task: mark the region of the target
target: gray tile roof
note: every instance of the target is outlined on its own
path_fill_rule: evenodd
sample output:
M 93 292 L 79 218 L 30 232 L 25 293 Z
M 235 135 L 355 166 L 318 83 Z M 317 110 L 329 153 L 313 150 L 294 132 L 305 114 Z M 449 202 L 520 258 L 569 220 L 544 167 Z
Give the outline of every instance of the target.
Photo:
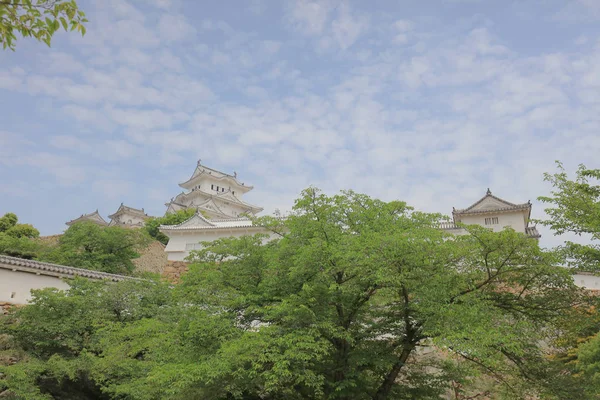
M 136 279 L 132 277 L 84 269 L 55 264 L 0 255 L 0 268 L 16 271 L 27 272 L 42 275 L 52 276 L 62 278 L 73 278 L 77 276 L 83 277 L 96 280 L 107 280 L 116 282 L 125 280 Z

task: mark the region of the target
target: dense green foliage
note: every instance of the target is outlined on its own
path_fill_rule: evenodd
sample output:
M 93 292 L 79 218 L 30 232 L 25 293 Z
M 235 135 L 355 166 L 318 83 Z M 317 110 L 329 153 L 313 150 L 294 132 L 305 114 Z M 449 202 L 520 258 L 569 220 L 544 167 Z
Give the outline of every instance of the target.
M 560 249 L 567 263 L 574 268 L 596 273 L 600 273 L 600 246 L 598 242 L 600 238 L 600 169 L 588 169 L 583 164 L 579 166 L 574 180 L 570 180 L 562 165 L 558 163 L 558 172 L 554 174 L 545 174 L 545 180 L 552 184 L 553 190 L 550 196 L 539 197 L 540 201 L 553 206 L 544 210 L 550 218 L 539 222 L 551 228 L 555 234 L 573 233 L 590 239 L 590 243 L 584 245 L 567 241 Z M 585 382 L 587 398 L 600 398 L 600 318 L 596 312 L 595 317 L 588 320 L 586 326 L 580 329 L 579 347 L 566 352 L 559 360 L 566 363 L 566 367 L 578 376 L 581 382 Z
M 43 261 L 112 273 L 123 274 L 130 274 L 135 268 L 132 259 L 139 257 L 138 251 L 150 243 L 150 239 L 144 230 L 136 229 L 128 229 L 116 226 L 102 227 L 90 222 L 79 222 L 71 226 L 60 238 L 57 246 L 40 254 L 38 258 Z
M 544 209 L 549 218 L 539 222 L 553 229 L 554 233 L 560 235 L 569 232 L 591 238 L 591 244 L 583 245 L 571 242 L 566 242 L 562 249 L 569 261 L 571 266 L 589 271 L 600 271 L 600 245 L 597 244 L 600 239 L 600 169 L 588 169 L 584 165 L 580 165 L 577 171 L 575 180 L 570 180 L 562 165 L 558 163 L 559 172 L 554 174 L 545 174 L 545 180 L 551 183 L 554 189 L 550 196 L 542 196 L 537 199 L 554 207 Z
M 19 224 L 17 215 L 11 213 L 7 213 L 0 218 L 0 254 L 5 254 L 25 258 L 34 258 L 37 253 L 38 246 L 32 239 L 39 237 L 39 231 L 29 224 Z
M 58 239 L 58 243 L 49 243 L 45 241 L 39 240 L 39 231 L 29 224 L 19 224 L 17 216 L 11 213 L 6 213 L 0 220 L 0 254 L 61 264 L 81 268 L 121 274 L 131 274 L 135 267 L 132 260 L 140 256 L 138 252 L 152 242 L 145 230 L 116 227 L 102 227 L 90 222 L 81 222 L 73 225 Z
M 144 228 L 148 233 L 152 237 L 166 245 L 168 242 L 169 238 L 158 230 L 161 225 L 175 225 L 181 223 L 190 218 L 195 214 L 196 210 L 192 208 L 181 210 L 174 213 L 167 214 L 162 217 L 153 217 L 147 220 Z
M 88 22 L 83 11 L 79 10 L 75 0 L 0 0 L 0 42 L 4 49 L 8 48 L 14 51 L 18 33 L 24 37 L 32 37 L 50 46 L 52 37 L 61 27 L 65 30 L 78 30 L 83 36 L 86 31 L 84 23 Z
M 439 215 L 415 212 L 401 202 L 383 202 L 350 192 L 330 198 L 311 188 L 296 202 L 293 215 L 284 220 L 266 218 L 258 221 L 278 233 L 277 239 L 264 244 L 265 235 L 217 240 L 191 256 L 195 264 L 174 290 L 158 282 L 126 282 L 105 286 L 78 281 L 68 293 L 48 289 L 36 292 L 33 304 L 18 310 L 5 330 L 12 336 L 11 351 L 21 354 L 22 362 L 1 369 L 0 391 L 25 399 L 359 399 L 436 399 L 448 389 L 461 396 L 473 395 L 470 386 L 509 400 L 535 394 L 550 399 L 583 399 L 581 390 L 548 359 L 546 346 L 540 346 L 568 333 L 569 326 L 577 326 L 589 299 L 574 286 L 568 271 L 557 266 L 556 254 L 539 249 L 535 241 L 511 230 L 495 233 L 480 227 L 469 227 L 470 235 L 453 237 L 438 229 Z

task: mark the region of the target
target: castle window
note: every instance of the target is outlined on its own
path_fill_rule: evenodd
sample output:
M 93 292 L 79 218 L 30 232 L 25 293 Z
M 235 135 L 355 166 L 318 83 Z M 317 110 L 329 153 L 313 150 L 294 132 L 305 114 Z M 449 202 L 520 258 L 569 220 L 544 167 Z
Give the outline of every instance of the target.
M 211 190 L 214 190 L 214 186 L 215 185 L 211 184 Z
M 221 190 L 223 193 L 225 189 L 223 188 Z
M 218 193 L 219 189 L 219 186 L 216 186 L 216 190 Z
M 492 225 L 497 224 L 499 223 L 498 218 L 499 217 L 488 217 L 490 218 L 485 218 L 485 225 Z
M 235 191 L 232 191 L 232 194 L 235 195 Z

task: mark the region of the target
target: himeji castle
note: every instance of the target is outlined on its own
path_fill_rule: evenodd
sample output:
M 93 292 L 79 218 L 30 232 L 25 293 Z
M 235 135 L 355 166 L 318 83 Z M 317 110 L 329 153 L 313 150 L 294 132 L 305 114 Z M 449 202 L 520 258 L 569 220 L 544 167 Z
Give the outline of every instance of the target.
M 196 212 L 194 216 L 180 224 L 176 225 L 161 226 L 159 230 L 170 238 L 165 250 L 170 261 L 183 261 L 189 254 L 190 250 L 201 249 L 201 241 L 211 241 L 225 237 L 237 237 L 259 233 L 266 233 L 262 227 L 254 226 L 248 216 L 254 216 L 264 209 L 241 200 L 243 195 L 252 190 L 253 186 L 246 185 L 239 181 L 235 172 L 231 175 L 203 165 L 198 161 L 196 168 L 190 178 L 178 186 L 186 190 L 173 198 L 166 205 L 168 214 L 179 210 L 193 208 Z
M 253 190 L 253 186 L 245 184 L 238 179 L 237 173 L 229 174 L 203 165 L 199 159 L 191 176 L 184 182 L 179 184 L 183 191 L 166 203 L 166 214 L 172 213 L 185 209 L 195 209 L 195 213 L 191 218 L 177 225 L 163 225 L 158 229 L 170 238 L 165 250 L 170 261 L 184 261 L 191 251 L 202 248 L 200 242 L 211 241 L 225 237 L 236 237 L 261 233 L 269 233 L 264 228 L 254 225 L 249 217 L 257 215 L 264 209 L 243 200 L 244 195 Z M 477 224 L 499 232 L 507 226 L 536 240 L 541 237 L 535 226 L 530 225 L 532 205 L 529 201 L 525 203 L 513 203 L 496 196 L 488 189 L 484 196 L 465 209 L 453 209 L 451 222 L 441 223 L 440 228 L 457 235 L 468 233 L 459 224 Z M 67 223 L 68 226 L 81 221 L 89 221 L 104 226 L 142 227 L 149 216 L 142 209 L 138 209 L 121 204 L 117 211 L 109 216 L 110 223 L 103 219 L 97 211 L 83 215 Z
M 205 216 L 211 219 L 224 219 L 237 218 L 245 214 L 255 215 L 263 210 L 262 208 L 245 202 L 241 199 L 244 194 L 252 190 L 254 186 L 248 186 L 238 180 L 236 172 L 232 175 L 208 167 L 201 164 L 200 159 L 193 173 L 187 181 L 179 184 L 183 191 L 167 203 L 167 213 L 172 213 L 182 209 L 194 208 L 198 210 Z
M 198 211 L 192 217 L 178 225 L 161 226 L 159 230 L 170 238 L 165 250 L 168 254 L 168 259 L 174 261 L 182 261 L 188 256 L 190 251 L 200 249 L 200 242 L 211 241 L 225 237 L 236 237 L 258 233 L 271 233 L 258 226 L 254 226 L 249 218 L 240 215 L 255 215 L 263 209 L 240 200 L 241 196 L 254 188 L 239 182 L 236 173 L 230 175 L 205 166 L 199 161 L 195 170 L 190 179 L 179 185 L 188 191 L 183 192 L 166 204 L 168 213 L 187 208 L 194 208 Z M 535 226 L 530 226 L 531 206 L 530 202 L 519 204 L 509 202 L 496 196 L 488 189 L 483 197 L 465 209 L 452 209 L 453 222 L 442 223 L 440 228 L 459 235 L 468 233 L 457 224 L 478 224 L 499 231 L 507 227 L 523 233 L 536 240 L 541 238 Z

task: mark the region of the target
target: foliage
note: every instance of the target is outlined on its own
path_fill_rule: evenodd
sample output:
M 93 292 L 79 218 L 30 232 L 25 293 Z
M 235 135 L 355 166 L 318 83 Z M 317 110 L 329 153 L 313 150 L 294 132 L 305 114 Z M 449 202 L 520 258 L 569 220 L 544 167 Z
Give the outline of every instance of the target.
M 350 191 L 330 198 L 311 188 L 296 202 L 293 214 L 284 221 L 266 218 L 259 222 L 281 234 L 269 243 L 264 235 L 219 239 L 193 254 L 194 266 L 172 292 L 160 283 L 129 282 L 106 286 L 77 282 L 67 294 L 47 289 L 35 293 L 33 304 L 18 311 L 8 331 L 30 359 L 4 369 L 0 387 L 28 399 L 70 398 L 153 399 L 437 399 L 449 390 L 464 398 L 491 391 L 505 399 L 523 398 L 532 393 L 546 398 L 579 399 L 578 388 L 564 382 L 540 346 L 578 322 L 588 298 L 574 286 L 568 271 L 556 266 L 556 255 L 539 249 L 536 242 L 511 230 L 495 233 L 480 227 L 468 227 L 470 235 L 454 237 L 437 228 L 441 216 L 416 212 L 401 202 L 385 203 Z M 487 386 L 468 391 L 468 385 L 485 377 Z
M 20 308 L 6 320 L 1 330 L 11 335 L 18 348 L 12 347 L 13 355 L 23 351 L 29 356 L 11 367 L 0 367 L 0 376 L 6 373 L 5 380 L 0 379 L 0 393 L 7 389 L 18 399 L 49 399 L 53 398 L 76 399 L 107 399 L 100 389 L 100 384 L 91 379 L 92 372 L 88 370 L 87 360 L 99 345 L 99 339 L 124 324 L 142 321 L 156 314 L 159 309 L 169 302 L 171 292 L 165 284 L 151 281 L 132 280 L 109 284 L 81 279 L 71 281 L 71 290 L 65 292 L 50 288 L 33 291 L 34 306 Z M 106 360 L 105 368 L 109 368 L 110 360 Z
M 40 245 L 34 241 L 30 240 L 39 237 L 39 231 L 30 224 L 19 224 L 17 215 L 10 213 L 6 213 L 0 220 L 0 254 L 4 254 L 24 258 L 32 259 L 37 255 Z
M 543 225 L 548 226 L 555 234 L 574 233 L 578 235 L 584 235 L 590 238 L 592 243 L 588 245 L 583 245 L 567 241 L 561 249 L 567 258 L 571 266 L 589 271 L 600 270 L 600 247 L 597 243 L 600 239 L 600 186 L 598 182 L 600 178 L 600 169 L 589 169 L 582 165 L 577 169 L 575 180 L 570 180 L 561 163 L 557 162 L 559 172 L 554 174 L 544 174 L 545 180 L 551 183 L 554 188 L 550 196 L 544 196 L 537 198 L 542 202 L 553 206 L 544 210 L 548 216 L 547 220 L 538 221 Z
M 18 218 L 16 214 L 12 213 L 6 213 L 4 216 L 0 217 L 0 233 L 5 232 L 16 225 L 18 221 Z
M 8 235 L 5 233 L 0 233 L 0 254 L 4 254 L 10 256 L 28 259 L 32 259 L 36 258 L 39 252 L 41 245 L 37 242 L 25 237 L 16 237 Z
M 16 45 L 17 33 L 24 37 L 32 37 L 51 46 L 52 35 L 62 27 L 66 31 L 78 30 L 83 36 L 86 31 L 84 24 L 88 22 L 83 11 L 79 10 L 75 0 L 0 0 L 0 41 L 4 49 L 9 48 L 14 51 Z
M 554 174 L 545 174 L 545 180 L 552 184 L 553 190 L 550 196 L 541 196 L 539 200 L 554 207 L 545 209 L 548 219 L 539 222 L 549 227 L 557 235 L 571 233 L 589 238 L 591 243 L 584 245 L 568 241 L 559 248 L 568 265 L 576 269 L 592 272 L 600 271 L 600 219 L 600 169 L 590 169 L 583 165 L 578 166 L 574 180 L 570 179 L 562 164 L 557 162 L 558 172 Z M 576 374 L 580 381 L 586 383 L 585 388 L 586 398 L 598 398 L 600 394 L 600 381 L 598 373 L 600 364 L 600 317 L 594 308 L 586 324 L 577 330 L 579 337 L 570 338 L 576 347 L 563 352 L 557 359 L 560 365 Z
M 144 228 L 148 233 L 152 237 L 166 245 L 168 242 L 169 238 L 158 230 L 161 225 L 175 225 L 181 223 L 190 218 L 195 214 L 196 210 L 192 208 L 187 208 L 189 209 L 180 210 L 174 213 L 167 214 L 162 217 L 153 217 L 147 220 Z
M 135 268 L 132 259 L 139 257 L 138 251 L 148 245 L 150 240 L 145 231 L 136 229 L 128 229 L 116 226 L 102 227 L 90 222 L 80 222 L 70 226 L 64 234 L 60 237 L 58 246 L 48 252 L 40 254 L 39 259 L 45 261 L 81 268 L 120 274 L 130 274 Z

